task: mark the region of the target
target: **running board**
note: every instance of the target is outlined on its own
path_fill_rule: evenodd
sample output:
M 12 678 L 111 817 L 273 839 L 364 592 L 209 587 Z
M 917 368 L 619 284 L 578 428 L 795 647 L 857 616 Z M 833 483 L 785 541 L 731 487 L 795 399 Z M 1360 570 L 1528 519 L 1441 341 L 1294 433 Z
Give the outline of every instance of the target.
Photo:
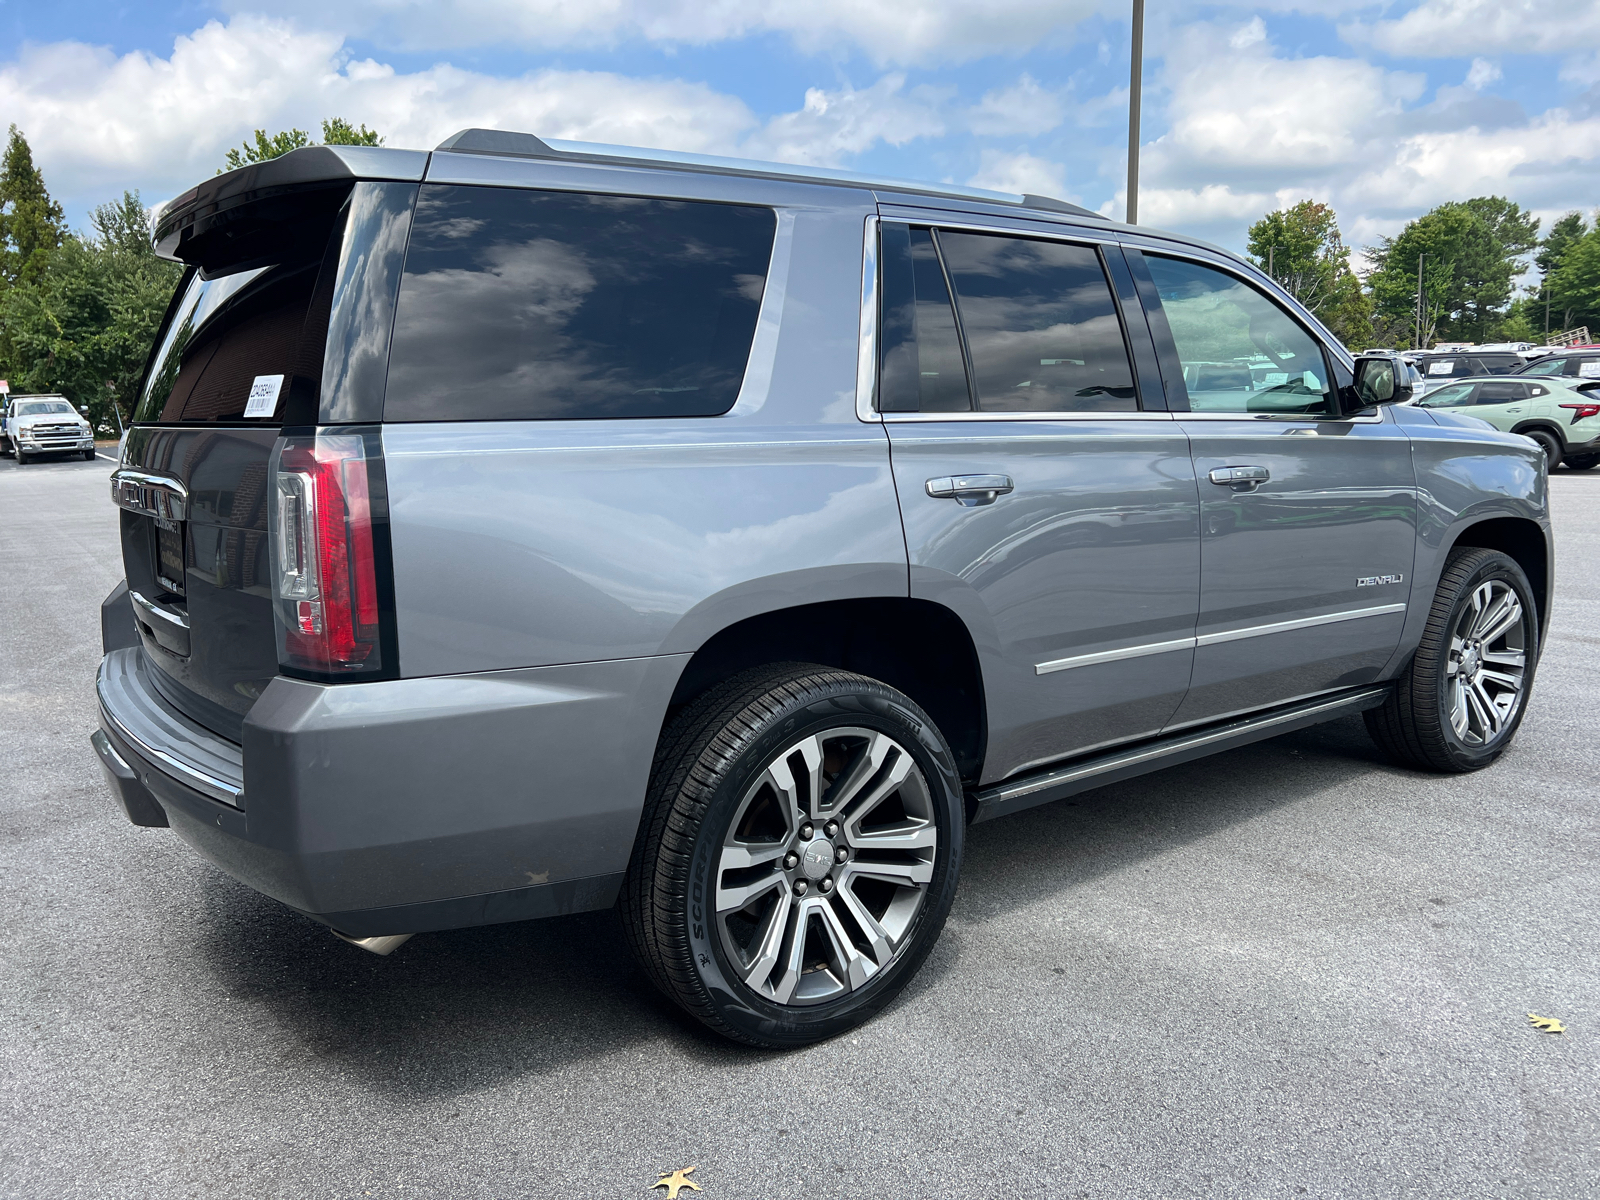
M 1376 707 L 1390 695 L 1391 686 L 1386 684 L 1304 702 L 1209 727 L 1159 738 L 1128 748 L 1035 771 L 970 793 L 976 804 L 974 824 L 1184 762 Z

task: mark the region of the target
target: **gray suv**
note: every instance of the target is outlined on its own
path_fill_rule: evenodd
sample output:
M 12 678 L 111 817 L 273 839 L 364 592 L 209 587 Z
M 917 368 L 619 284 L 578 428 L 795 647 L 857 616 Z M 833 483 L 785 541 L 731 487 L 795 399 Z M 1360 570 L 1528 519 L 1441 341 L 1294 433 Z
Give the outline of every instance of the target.
M 168 827 L 226 873 L 378 953 L 415 933 L 616 907 L 644 970 L 671 999 L 721 1034 L 758 1046 L 799 1045 L 852 1027 L 892 1000 L 925 958 L 951 908 L 967 824 L 1358 711 L 1395 760 L 1422 771 L 1469 772 L 1502 754 L 1524 713 L 1548 612 L 1552 565 L 1544 457 L 1532 443 L 1469 418 L 1404 405 L 1410 378 L 1393 355 L 1353 359 L 1303 308 L 1236 256 L 1052 200 L 467 130 L 432 151 L 313 147 L 208 180 L 160 213 L 157 250 L 189 266 L 158 339 L 113 485 L 127 578 L 105 602 L 96 753 L 132 822 Z

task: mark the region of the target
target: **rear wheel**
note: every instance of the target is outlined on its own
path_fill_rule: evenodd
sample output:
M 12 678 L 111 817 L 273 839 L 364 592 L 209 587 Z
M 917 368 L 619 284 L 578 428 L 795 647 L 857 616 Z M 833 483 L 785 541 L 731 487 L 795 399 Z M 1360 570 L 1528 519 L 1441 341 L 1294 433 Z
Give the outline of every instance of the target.
M 1543 429 L 1528 430 L 1524 435 L 1537 443 L 1544 450 L 1547 460 L 1549 469 L 1553 470 L 1561 463 L 1563 455 L 1563 445 L 1557 436 Z
M 1582 455 L 1564 458 L 1563 464 L 1567 469 L 1580 471 L 1589 470 L 1600 464 L 1600 456 L 1592 455 Z
M 1409 667 L 1384 705 L 1366 712 L 1366 725 L 1377 744 L 1400 765 L 1443 773 L 1471 772 L 1492 764 L 1508 746 L 1521 722 L 1539 654 L 1537 611 L 1526 576 L 1515 561 L 1499 551 L 1465 547 L 1454 552 L 1445 566 L 1421 642 Z
M 913 976 L 939 934 L 953 898 L 962 852 L 965 804 L 950 750 L 932 722 L 909 698 L 874 679 L 826 667 L 790 663 L 755 669 L 728 680 L 691 704 L 663 734 L 653 771 L 646 814 L 619 906 L 635 953 L 657 986 L 693 1016 L 732 1040 L 769 1048 L 801 1046 L 851 1029 L 887 1005 Z

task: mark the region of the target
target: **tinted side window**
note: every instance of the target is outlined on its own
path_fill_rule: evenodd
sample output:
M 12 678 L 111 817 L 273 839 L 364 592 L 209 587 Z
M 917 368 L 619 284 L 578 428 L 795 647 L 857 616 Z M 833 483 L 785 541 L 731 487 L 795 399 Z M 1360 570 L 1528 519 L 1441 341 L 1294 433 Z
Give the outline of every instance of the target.
M 1192 411 L 1314 413 L 1333 411 L 1333 395 L 1320 345 L 1276 303 L 1241 281 L 1221 271 L 1192 262 L 1146 254 L 1145 258 L 1159 292 L 1182 365 Z
M 1532 361 L 1528 366 L 1518 373 L 1530 375 L 1559 375 L 1563 373 L 1563 365 L 1566 360 L 1561 358 L 1541 358 Z
M 1507 403 L 1526 399 L 1525 385 L 1509 381 L 1493 380 L 1480 384 L 1477 403 L 1485 405 Z
M 776 215 L 769 209 L 706 203 L 429 184 L 419 196 L 397 306 L 384 412 L 386 421 L 410 421 L 697 416 L 725 413 L 737 398 L 751 346 L 773 242 Z
M 934 412 L 969 411 L 971 406 L 967 377 L 950 297 L 931 231 L 895 223 L 882 225 L 881 248 L 883 260 L 881 410 L 887 412 Z
M 1138 408 L 1129 356 L 1111 290 L 1096 250 L 1092 247 L 1004 236 L 940 231 L 938 239 L 953 286 L 974 377 L 978 407 L 985 411 L 1130 411 Z

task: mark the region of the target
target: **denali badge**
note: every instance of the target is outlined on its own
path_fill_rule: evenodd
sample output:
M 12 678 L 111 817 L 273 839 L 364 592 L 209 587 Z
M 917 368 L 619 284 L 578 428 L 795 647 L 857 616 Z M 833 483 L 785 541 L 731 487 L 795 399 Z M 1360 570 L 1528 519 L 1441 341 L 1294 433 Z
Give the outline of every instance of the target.
M 1377 576 L 1359 577 L 1356 581 L 1356 587 L 1367 587 L 1402 583 L 1404 579 L 1403 574 L 1386 574 Z

